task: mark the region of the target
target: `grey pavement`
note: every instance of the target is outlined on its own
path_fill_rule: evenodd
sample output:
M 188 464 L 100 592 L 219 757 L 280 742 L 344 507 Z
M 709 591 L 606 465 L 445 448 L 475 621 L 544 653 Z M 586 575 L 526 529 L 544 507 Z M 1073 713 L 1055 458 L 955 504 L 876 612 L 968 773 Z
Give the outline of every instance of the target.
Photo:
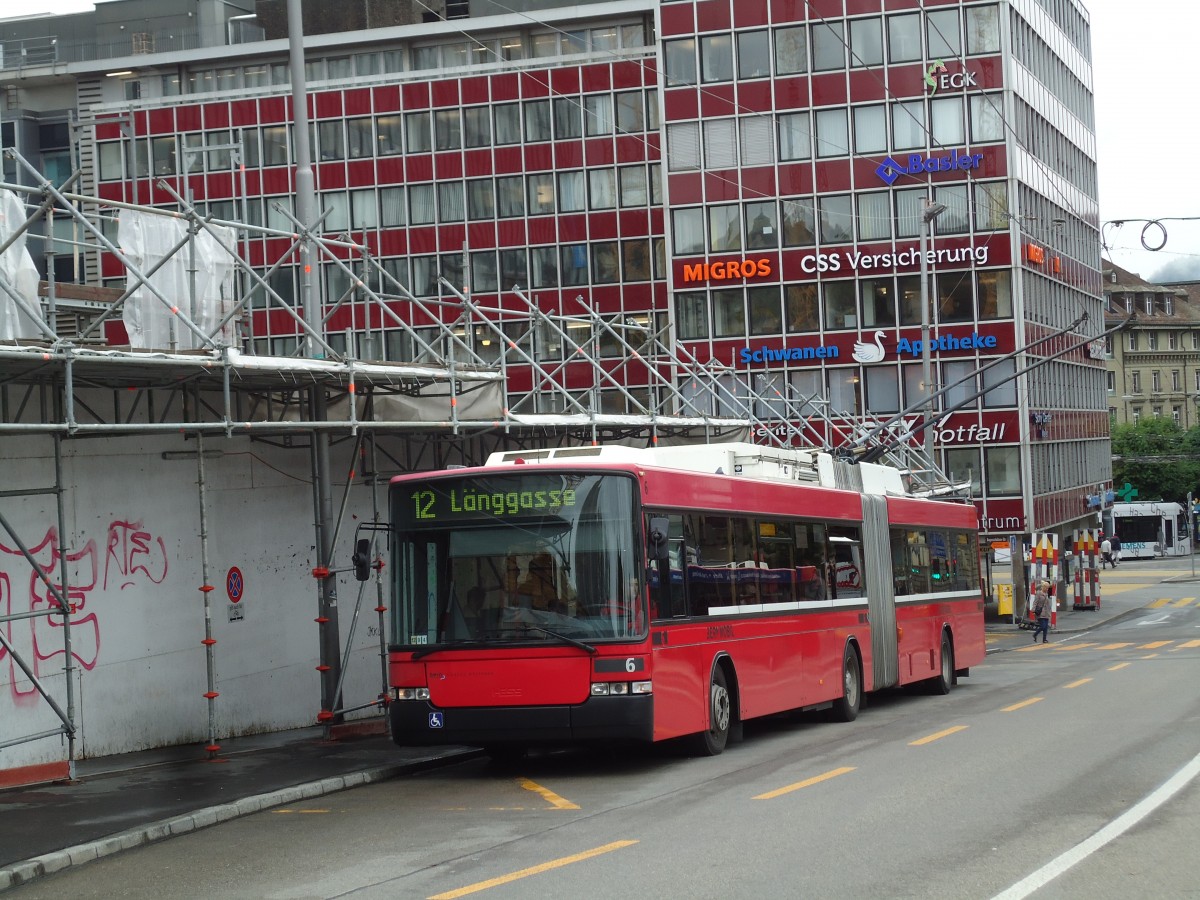
M 210 761 L 201 744 L 78 761 L 75 782 L 0 790 L 0 892 L 74 865 L 255 812 L 477 756 L 481 751 L 466 747 L 398 748 L 383 734 L 327 740 L 323 728 L 316 727 L 267 735 L 223 740 L 220 757 Z M 1072 610 L 1069 591 L 1061 602 L 1054 634 L 1079 633 L 1143 608 L 1169 584 L 1194 581 L 1190 558 L 1126 562 L 1115 572 L 1103 572 L 1100 610 Z M 985 624 L 989 653 L 1020 646 L 1025 633 L 1009 616 L 1002 619 L 990 614 Z M 998 581 L 1003 579 L 1007 570 L 997 570 Z

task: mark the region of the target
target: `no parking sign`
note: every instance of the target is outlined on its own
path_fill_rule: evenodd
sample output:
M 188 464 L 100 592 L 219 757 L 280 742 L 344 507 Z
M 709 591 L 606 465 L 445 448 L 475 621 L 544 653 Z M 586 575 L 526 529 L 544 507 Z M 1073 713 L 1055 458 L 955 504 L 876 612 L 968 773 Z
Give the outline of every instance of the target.
M 226 577 L 226 590 L 230 602 L 228 610 L 230 622 L 244 619 L 245 609 L 241 602 L 244 596 L 245 586 L 243 574 L 238 566 L 233 566 L 228 571 Z

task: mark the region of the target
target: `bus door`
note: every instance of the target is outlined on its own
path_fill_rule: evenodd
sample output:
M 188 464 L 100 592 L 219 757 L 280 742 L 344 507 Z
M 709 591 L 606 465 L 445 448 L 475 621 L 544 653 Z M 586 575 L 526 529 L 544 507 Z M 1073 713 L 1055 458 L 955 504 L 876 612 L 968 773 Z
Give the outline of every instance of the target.
M 863 586 L 867 593 L 871 630 L 873 677 L 873 689 L 877 690 L 899 683 L 899 671 L 896 605 L 890 558 L 891 546 L 886 497 L 863 494 Z

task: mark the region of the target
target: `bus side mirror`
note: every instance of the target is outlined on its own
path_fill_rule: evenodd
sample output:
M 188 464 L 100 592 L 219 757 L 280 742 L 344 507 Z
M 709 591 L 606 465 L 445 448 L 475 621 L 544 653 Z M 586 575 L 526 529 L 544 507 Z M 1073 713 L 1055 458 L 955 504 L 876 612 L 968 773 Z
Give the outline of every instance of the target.
M 651 517 L 649 523 L 649 533 L 648 531 L 650 557 L 655 560 L 669 560 L 669 519 L 665 517 Z
M 355 578 L 359 581 L 367 581 L 370 576 L 371 563 L 370 554 L 370 541 L 367 539 L 361 539 L 357 541 L 356 550 L 351 559 L 354 569 Z

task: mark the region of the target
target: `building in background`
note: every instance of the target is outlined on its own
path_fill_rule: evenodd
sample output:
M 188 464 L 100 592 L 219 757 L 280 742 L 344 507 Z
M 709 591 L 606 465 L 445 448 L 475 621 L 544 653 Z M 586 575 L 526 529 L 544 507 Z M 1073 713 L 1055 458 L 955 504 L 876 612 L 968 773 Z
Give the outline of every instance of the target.
M 368 247 L 385 274 L 369 285 L 394 297 L 394 313 L 433 334 L 432 320 L 457 321 L 463 306 L 440 276 L 496 318 L 519 317 L 514 285 L 542 309 L 668 330 L 679 348 L 723 372 L 727 389 L 756 403 L 762 420 L 795 421 L 830 444 L 843 444 L 907 410 L 898 430 L 915 425 L 930 388 L 951 387 L 937 403 L 934 445 L 941 466 L 972 483 L 984 530 L 994 537 L 1091 525 L 1111 482 L 1104 361 L 1091 345 L 1103 321 L 1088 18 L 1078 0 L 978 2 L 702 0 L 592 4 L 304 4 L 320 31 L 305 40 L 315 174 L 324 231 Z M 58 183 L 78 165 L 86 188 L 109 200 L 168 207 L 187 197 L 207 215 L 256 227 L 238 239 L 281 302 L 297 304 L 300 275 L 287 232 L 294 230 L 295 142 L 281 4 L 119 0 L 78 15 L 2 22 L 3 139 Z M 405 334 L 366 312 L 355 278 L 329 259 L 316 272 L 334 348 L 366 359 L 411 360 L 421 352 Z M 121 265 L 73 231 L 41 249 L 40 264 L 60 278 L 119 288 Z M 581 396 L 613 413 L 651 392 L 650 383 L 588 391 L 594 376 L 575 365 L 553 333 L 540 333 L 527 350 Z M 258 289 L 242 333 L 251 352 L 288 355 L 299 348 L 297 326 Z M 928 218 L 929 307 L 922 312 L 921 229 Z M 594 350 L 602 365 L 627 351 L 597 332 Z M 705 387 L 690 402 L 717 411 L 727 399 Z M 488 329 L 478 329 L 477 354 L 499 353 Z M 514 385 L 531 382 L 529 370 L 510 369 Z M 931 336 L 926 382 L 923 319 Z
M 1200 424 L 1200 308 L 1189 297 L 1184 286 L 1153 284 L 1105 260 L 1103 289 L 1106 303 L 1105 321 L 1112 327 L 1133 315 L 1129 328 L 1107 338 L 1108 362 L 1106 375 L 1110 417 L 1113 424 L 1134 424 L 1146 417 L 1169 418 L 1185 430 Z

